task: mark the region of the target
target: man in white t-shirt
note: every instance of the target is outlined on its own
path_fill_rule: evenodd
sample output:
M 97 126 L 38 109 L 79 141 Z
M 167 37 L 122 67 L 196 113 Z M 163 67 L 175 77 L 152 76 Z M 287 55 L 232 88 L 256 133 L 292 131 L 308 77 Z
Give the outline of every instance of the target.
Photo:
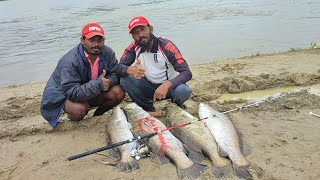
M 155 37 L 153 34 L 153 28 L 147 19 L 141 16 L 136 16 L 131 19 L 128 26 L 129 32 L 134 40 L 125 50 L 116 69 L 116 73 L 121 76 L 120 83 L 124 89 L 129 95 L 134 102 L 135 102 L 145 110 L 150 112 L 155 111 L 155 107 L 153 105 L 153 101 L 165 99 L 170 99 L 179 106 L 181 107 L 186 100 L 188 100 L 192 91 L 186 83 L 188 81 L 193 77 L 187 63 L 174 43 L 167 39 L 162 37 Z M 136 61 L 135 65 L 131 66 L 135 61 Z

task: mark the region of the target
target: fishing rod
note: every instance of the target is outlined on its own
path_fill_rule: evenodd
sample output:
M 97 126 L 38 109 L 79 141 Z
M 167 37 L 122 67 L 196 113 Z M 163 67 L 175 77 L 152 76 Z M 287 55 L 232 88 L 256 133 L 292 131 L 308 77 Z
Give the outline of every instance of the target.
M 320 118 L 320 115 L 316 114 L 312 112 L 310 112 L 309 115 L 312 115 L 316 117 Z
M 282 93 L 278 96 L 272 97 L 272 96 L 264 100 L 259 101 L 251 104 L 246 105 L 233 109 L 222 112 L 218 112 L 218 113 L 212 115 L 213 117 L 218 115 L 225 114 L 236 111 L 240 110 L 254 106 L 258 106 L 260 104 L 264 103 L 284 97 L 291 95 L 300 93 L 304 91 L 306 91 L 309 89 L 300 89 L 299 91 L 295 91 L 286 93 Z
M 199 119 L 196 121 L 192 121 L 181 124 L 167 128 L 161 130 L 143 134 L 134 138 L 129 139 L 124 141 L 119 142 L 106 146 L 102 147 L 92 150 L 82 153 L 66 158 L 70 161 L 73 160 L 89 155 L 99 152 L 116 147 L 117 147 L 121 145 L 133 142 L 154 136 L 155 135 L 162 133 L 166 131 L 180 127 L 185 126 L 198 121 L 201 121 L 208 118 L 208 117 L 200 119 Z M 149 119 L 147 118 L 149 117 L 145 118 L 143 119 Z
M 201 118 L 194 121 L 186 122 L 181 124 L 166 128 L 161 130 L 148 133 L 123 141 L 112 144 L 85 152 L 66 158 L 70 161 L 73 160 L 89 155 L 106 150 L 120 146 L 124 144 L 125 144 L 148 138 L 166 131 L 174 129 L 191 124 L 200 121 L 210 118 L 208 117 L 204 117 L 206 118 Z M 302 89 L 299 91 L 287 93 L 283 93 L 278 96 L 274 97 L 270 97 L 264 100 L 259 101 L 251 104 L 246 105 L 233 109 L 222 112 L 219 112 L 212 115 L 212 117 L 240 110 L 254 106 L 256 106 L 262 103 L 281 98 L 290 95 L 299 93 L 307 89 Z M 148 117 L 147 117 L 143 119 L 148 119 Z
M 121 145 L 137 141 L 141 139 L 144 139 L 152 136 L 158 134 L 158 132 L 153 132 L 149 133 L 143 134 L 142 135 L 135 138 L 133 138 L 123 141 L 112 144 L 92 150 L 82 153 L 72 156 L 67 158 L 69 161 L 83 157 L 89 155 L 99 152 L 116 147 L 121 146 Z

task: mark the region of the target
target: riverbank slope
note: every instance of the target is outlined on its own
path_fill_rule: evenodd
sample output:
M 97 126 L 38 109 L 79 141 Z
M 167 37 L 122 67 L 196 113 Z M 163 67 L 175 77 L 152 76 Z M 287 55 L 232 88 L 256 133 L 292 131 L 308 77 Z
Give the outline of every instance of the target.
M 309 111 L 320 114 L 320 49 L 303 50 L 274 54 L 253 56 L 236 59 L 223 60 L 207 64 L 190 66 L 194 77 L 189 83 L 193 90 L 192 97 L 186 103 L 187 111 L 197 116 L 197 110 L 199 102 L 206 102 L 218 111 L 224 111 L 262 100 L 268 97 L 279 97 L 258 106 L 227 114 L 242 134 L 243 140 L 251 147 L 251 153 L 246 157 L 249 161 L 259 166 L 264 173 L 260 176 L 254 175 L 255 179 L 320 179 L 320 174 L 318 170 L 320 159 L 320 138 L 319 134 L 320 124 L 320 118 L 309 115 Z M 115 162 L 111 158 L 96 154 L 68 162 L 67 157 L 106 145 L 105 138 L 105 127 L 111 112 L 99 117 L 91 117 L 92 111 L 88 117 L 79 123 L 71 122 L 63 115 L 61 122 L 54 131 L 44 120 L 39 111 L 39 106 L 45 83 L 30 84 L 16 85 L 0 89 L 0 141 L 1 145 L 0 164 L 0 179 L 169 179 L 177 179 L 176 167 L 172 164 L 160 165 L 152 163 L 149 158 L 140 159 L 140 169 L 129 173 L 117 172 L 113 166 L 103 164 L 102 162 Z M 199 179 L 212 179 L 210 168 Z M 155 103 L 158 109 L 164 109 L 166 101 Z M 278 96 L 284 92 L 297 92 L 283 97 Z M 210 166 L 209 160 L 202 162 Z

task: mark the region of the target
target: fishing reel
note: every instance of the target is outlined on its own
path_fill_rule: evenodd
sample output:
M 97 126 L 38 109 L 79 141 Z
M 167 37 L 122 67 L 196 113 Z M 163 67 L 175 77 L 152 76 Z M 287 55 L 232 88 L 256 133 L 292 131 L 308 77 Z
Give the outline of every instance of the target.
M 135 146 L 135 147 L 132 148 L 130 152 L 130 156 L 135 158 L 136 160 L 140 160 L 141 158 L 149 156 L 149 151 L 148 147 L 144 144 L 137 146 L 137 142 Z

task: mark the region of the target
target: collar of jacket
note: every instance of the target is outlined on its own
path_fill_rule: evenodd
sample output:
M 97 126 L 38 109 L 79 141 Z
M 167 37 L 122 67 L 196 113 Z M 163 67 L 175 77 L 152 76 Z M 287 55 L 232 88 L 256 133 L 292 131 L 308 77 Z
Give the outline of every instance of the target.
M 101 74 L 104 66 L 103 66 L 105 59 L 103 58 L 106 53 L 104 49 L 104 47 L 103 47 L 101 52 L 99 56 L 100 60 L 99 59 L 99 64 L 98 77 Z M 85 64 L 88 68 L 90 67 L 89 62 L 88 62 L 84 53 L 84 49 L 82 44 L 80 43 L 78 48 L 81 58 L 84 62 Z M 90 80 L 91 78 L 91 71 L 88 71 L 88 76 Z

